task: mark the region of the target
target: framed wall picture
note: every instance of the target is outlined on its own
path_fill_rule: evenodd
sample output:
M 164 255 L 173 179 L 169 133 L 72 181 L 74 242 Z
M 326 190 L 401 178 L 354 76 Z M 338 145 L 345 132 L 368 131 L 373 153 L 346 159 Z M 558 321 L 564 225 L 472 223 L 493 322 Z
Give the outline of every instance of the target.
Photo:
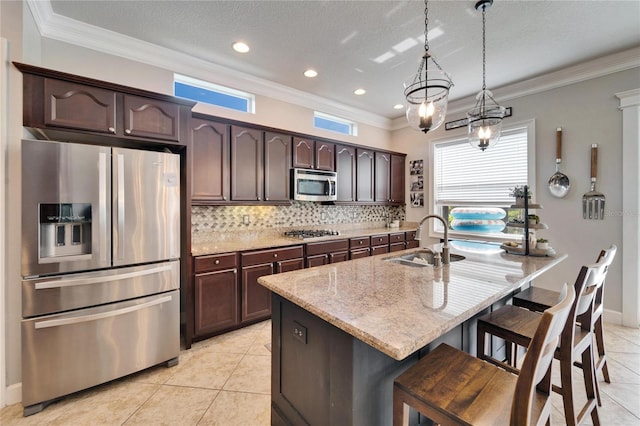
M 410 162 L 410 175 L 423 175 L 423 160 L 413 160 L 411 161 Z
M 412 207 L 424 207 L 424 193 L 422 192 L 412 192 L 410 195 L 410 202 Z

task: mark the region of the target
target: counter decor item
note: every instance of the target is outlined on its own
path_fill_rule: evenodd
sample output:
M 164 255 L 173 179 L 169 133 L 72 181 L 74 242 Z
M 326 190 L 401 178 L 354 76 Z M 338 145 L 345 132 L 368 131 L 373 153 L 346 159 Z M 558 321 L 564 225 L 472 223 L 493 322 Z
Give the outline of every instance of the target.
M 551 195 L 557 198 L 563 198 L 569 192 L 570 186 L 570 182 L 567 176 L 560 172 L 559 168 L 562 161 L 561 157 L 562 143 L 562 128 L 558 127 L 556 135 L 556 172 L 549 178 L 548 185 Z
M 600 220 L 604 219 L 604 212 L 605 198 L 604 194 L 596 191 L 597 169 L 597 144 L 592 144 L 591 149 L 591 182 L 590 191 L 584 194 L 582 199 L 583 205 L 583 219 L 591 219 Z
M 480 232 L 501 232 L 506 225 L 502 219 L 506 216 L 506 212 L 500 208 L 465 207 L 456 207 L 451 210 L 450 214 L 452 217 L 451 225 L 452 229 L 459 231 Z
M 538 238 L 536 242 L 536 248 L 542 250 L 547 250 L 549 247 L 548 240 L 543 238 Z
M 508 227 L 523 229 L 523 238 L 521 244 L 514 242 L 506 242 L 499 246 L 508 253 L 515 254 L 537 256 L 555 256 L 555 251 L 549 247 L 543 248 L 538 246 L 538 240 L 535 235 L 536 230 L 543 229 L 548 229 L 547 225 L 541 222 L 538 215 L 529 213 L 530 210 L 544 208 L 539 204 L 535 204 L 530 202 L 531 195 L 528 186 L 524 186 L 511 188 L 511 195 L 516 197 L 516 203 L 510 207 L 513 209 L 522 209 L 522 219 L 510 221 L 505 225 Z M 517 202 L 521 199 L 522 203 Z
M 526 186 L 522 185 L 520 186 L 514 186 L 516 187 L 510 189 L 510 195 L 514 197 L 515 199 L 515 205 L 520 206 L 518 207 L 524 206 L 525 202 L 525 198 L 530 199 L 532 194 L 528 193 L 528 187 L 525 191 Z

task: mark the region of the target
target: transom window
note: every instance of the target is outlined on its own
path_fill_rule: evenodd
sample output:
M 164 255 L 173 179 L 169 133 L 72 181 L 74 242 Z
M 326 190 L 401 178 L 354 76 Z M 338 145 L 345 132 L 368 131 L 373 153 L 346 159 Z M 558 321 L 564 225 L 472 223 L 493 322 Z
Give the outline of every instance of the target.
M 339 133 L 347 135 L 357 136 L 357 124 L 351 121 L 338 117 L 315 111 L 314 114 L 314 127 Z
M 244 92 L 212 83 L 190 77 L 174 74 L 174 92 L 175 96 L 239 111 L 251 113 L 255 113 L 255 96 L 249 93 Z

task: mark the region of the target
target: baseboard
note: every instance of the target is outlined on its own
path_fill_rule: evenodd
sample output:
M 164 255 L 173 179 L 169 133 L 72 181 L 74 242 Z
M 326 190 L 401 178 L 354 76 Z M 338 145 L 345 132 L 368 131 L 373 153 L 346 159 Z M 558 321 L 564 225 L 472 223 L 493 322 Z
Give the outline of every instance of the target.
M 22 401 L 22 384 L 20 383 L 9 385 L 6 389 L 6 406 L 11 405 L 19 403 Z
M 611 323 L 617 325 L 621 325 L 623 324 L 622 319 L 622 314 L 621 312 L 604 309 L 603 314 L 603 321 L 609 323 Z

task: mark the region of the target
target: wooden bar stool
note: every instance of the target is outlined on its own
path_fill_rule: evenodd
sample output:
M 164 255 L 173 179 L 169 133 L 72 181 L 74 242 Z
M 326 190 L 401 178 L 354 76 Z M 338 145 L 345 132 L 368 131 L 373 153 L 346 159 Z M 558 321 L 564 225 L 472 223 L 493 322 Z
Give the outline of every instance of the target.
M 603 310 L 603 297 L 607 272 L 615 257 L 617 250 L 616 245 L 611 245 L 609 249 L 602 250 L 597 258 L 597 262 L 605 261 L 607 269 L 601 283 L 599 284 L 594 303 L 594 309 L 592 317 L 598 357 L 595 359 L 596 379 L 600 371 L 604 378 L 605 382 L 610 383 L 610 378 L 608 370 L 603 334 L 603 322 L 602 318 Z M 513 305 L 523 307 L 537 312 L 541 312 L 552 306 L 559 297 L 559 293 L 555 291 L 534 287 L 531 287 L 519 293 L 513 297 Z M 597 390 L 598 404 L 601 405 L 599 386 L 597 386 Z
M 589 413 L 595 426 L 599 424 L 597 404 L 593 346 L 593 335 L 591 318 L 597 286 L 606 270 L 605 262 L 596 264 L 582 267 L 574 286 L 576 297 L 561 335 L 559 347 L 555 350 L 555 358 L 559 360 L 561 381 L 561 386 L 552 385 L 552 389 L 562 395 L 566 421 L 569 426 L 581 423 Z M 517 359 L 501 361 L 485 353 L 485 333 L 504 339 L 507 346 L 516 345 L 516 350 L 512 351 L 517 355 L 517 346 L 527 347 L 542 317 L 540 313 L 535 312 L 511 305 L 507 305 L 495 311 L 479 318 L 477 326 L 477 343 L 478 357 L 513 372 L 517 372 Z M 574 404 L 574 389 L 572 380 L 573 364 L 579 362 L 583 372 L 587 400 L 577 413 Z M 580 322 L 580 326 L 576 326 L 576 322 Z
M 393 391 L 393 426 L 408 425 L 410 406 L 437 423 L 445 425 L 478 425 L 482 424 L 507 425 L 549 424 L 551 408 L 550 391 L 553 355 L 575 299 L 575 292 L 572 287 L 565 286 L 566 295 L 560 303 L 544 312 L 528 348 L 519 377 L 443 343 L 395 379 Z

